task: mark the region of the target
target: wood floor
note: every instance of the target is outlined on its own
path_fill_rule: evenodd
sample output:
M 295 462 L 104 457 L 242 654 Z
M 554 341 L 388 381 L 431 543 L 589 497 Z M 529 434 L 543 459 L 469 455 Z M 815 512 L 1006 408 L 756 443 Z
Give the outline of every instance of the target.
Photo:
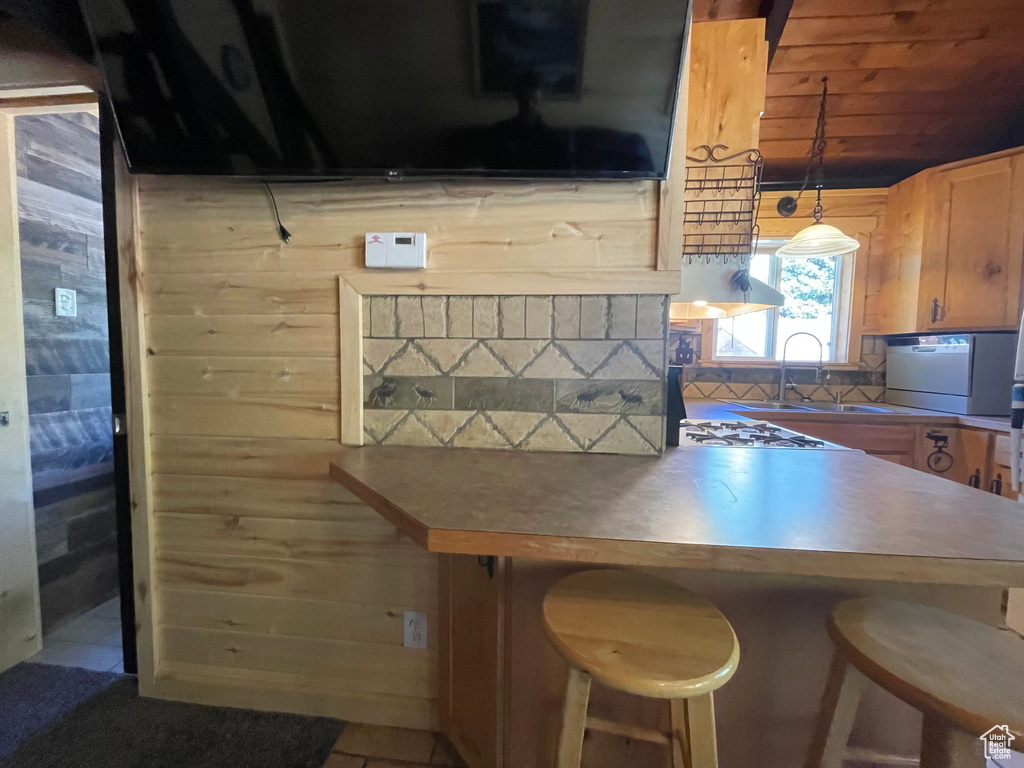
M 451 768 L 465 768 L 465 764 L 443 736 L 427 731 L 400 728 L 349 724 L 345 728 L 327 760 L 322 768 L 434 768 L 440 766 Z

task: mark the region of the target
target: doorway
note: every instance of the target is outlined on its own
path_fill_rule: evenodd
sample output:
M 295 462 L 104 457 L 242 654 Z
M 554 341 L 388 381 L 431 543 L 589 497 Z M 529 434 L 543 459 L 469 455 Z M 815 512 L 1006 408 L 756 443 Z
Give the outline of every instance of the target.
M 19 660 L 115 672 L 134 671 L 134 617 L 122 614 L 121 583 L 131 583 L 130 532 L 121 524 L 128 511 L 118 509 L 119 490 L 115 466 L 118 453 L 112 428 L 114 407 L 120 384 L 120 351 L 117 309 L 108 315 L 108 296 L 117 296 L 117 285 L 109 286 L 104 223 L 104 159 L 95 94 L 47 99 L 41 104 L 3 109 L 2 117 L 8 138 L 2 183 L 11 194 L 16 225 L 13 240 L 20 276 L 11 296 L 21 307 L 20 355 L 12 338 L 0 342 L 0 353 L 8 360 L 20 357 L 23 410 L 15 409 L 8 418 L 27 432 L 30 473 L 30 537 L 22 527 L 21 549 L 30 548 L 35 572 L 34 616 L 22 621 L 36 627 L 35 654 L 23 642 L 22 653 L 0 658 L 0 669 Z

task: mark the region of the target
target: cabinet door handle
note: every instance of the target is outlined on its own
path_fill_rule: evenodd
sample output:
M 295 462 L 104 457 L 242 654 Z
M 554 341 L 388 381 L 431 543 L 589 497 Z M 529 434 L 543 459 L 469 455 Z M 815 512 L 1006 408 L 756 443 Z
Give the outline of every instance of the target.
M 938 298 L 933 298 L 931 309 L 931 321 L 933 324 L 937 322 L 939 318 L 940 310 L 940 306 Z
M 980 469 L 976 469 L 969 478 L 967 484 L 971 487 L 976 488 L 980 488 Z
M 1003 482 L 1002 477 L 1000 473 L 993 479 L 990 485 L 990 491 L 997 495 L 1002 495 Z

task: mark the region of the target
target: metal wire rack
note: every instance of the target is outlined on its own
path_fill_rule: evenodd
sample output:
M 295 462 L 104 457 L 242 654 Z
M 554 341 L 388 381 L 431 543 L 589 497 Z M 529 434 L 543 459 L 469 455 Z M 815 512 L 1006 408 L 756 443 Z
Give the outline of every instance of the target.
M 684 233 L 682 255 L 686 261 L 738 258 L 745 262 L 755 250 L 758 236 L 757 219 L 760 202 L 760 185 L 764 159 L 756 148 L 729 155 L 726 145 L 701 145 L 692 156 L 688 155 L 684 191 Z

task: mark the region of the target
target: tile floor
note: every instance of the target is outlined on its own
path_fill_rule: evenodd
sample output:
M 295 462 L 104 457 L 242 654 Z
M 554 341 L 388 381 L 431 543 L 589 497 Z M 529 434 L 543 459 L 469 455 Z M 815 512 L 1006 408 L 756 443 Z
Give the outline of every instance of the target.
M 32 662 L 71 667 L 78 667 L 96 671 L 109 671 L 123 673 L 123 664 L 119 598 L 115 597 L 45 636 L 42 650 L 29 660 Z
M 350 723 L 345 728 L 322 768 L 441 768 L 465 768 L 465 764 L 444 736 L 426 731 Z M 885 764 L 843 763 L 850 768 L 892 768 Z M 985 768 L 1011 768 L 1008 764 L 989 760 Z
M 443 736 L 431 732 L 392 727 L 373 726 L 351 723 L 346 726 L 323 768 L 441 768 L 464 768 L 465 764 Z

